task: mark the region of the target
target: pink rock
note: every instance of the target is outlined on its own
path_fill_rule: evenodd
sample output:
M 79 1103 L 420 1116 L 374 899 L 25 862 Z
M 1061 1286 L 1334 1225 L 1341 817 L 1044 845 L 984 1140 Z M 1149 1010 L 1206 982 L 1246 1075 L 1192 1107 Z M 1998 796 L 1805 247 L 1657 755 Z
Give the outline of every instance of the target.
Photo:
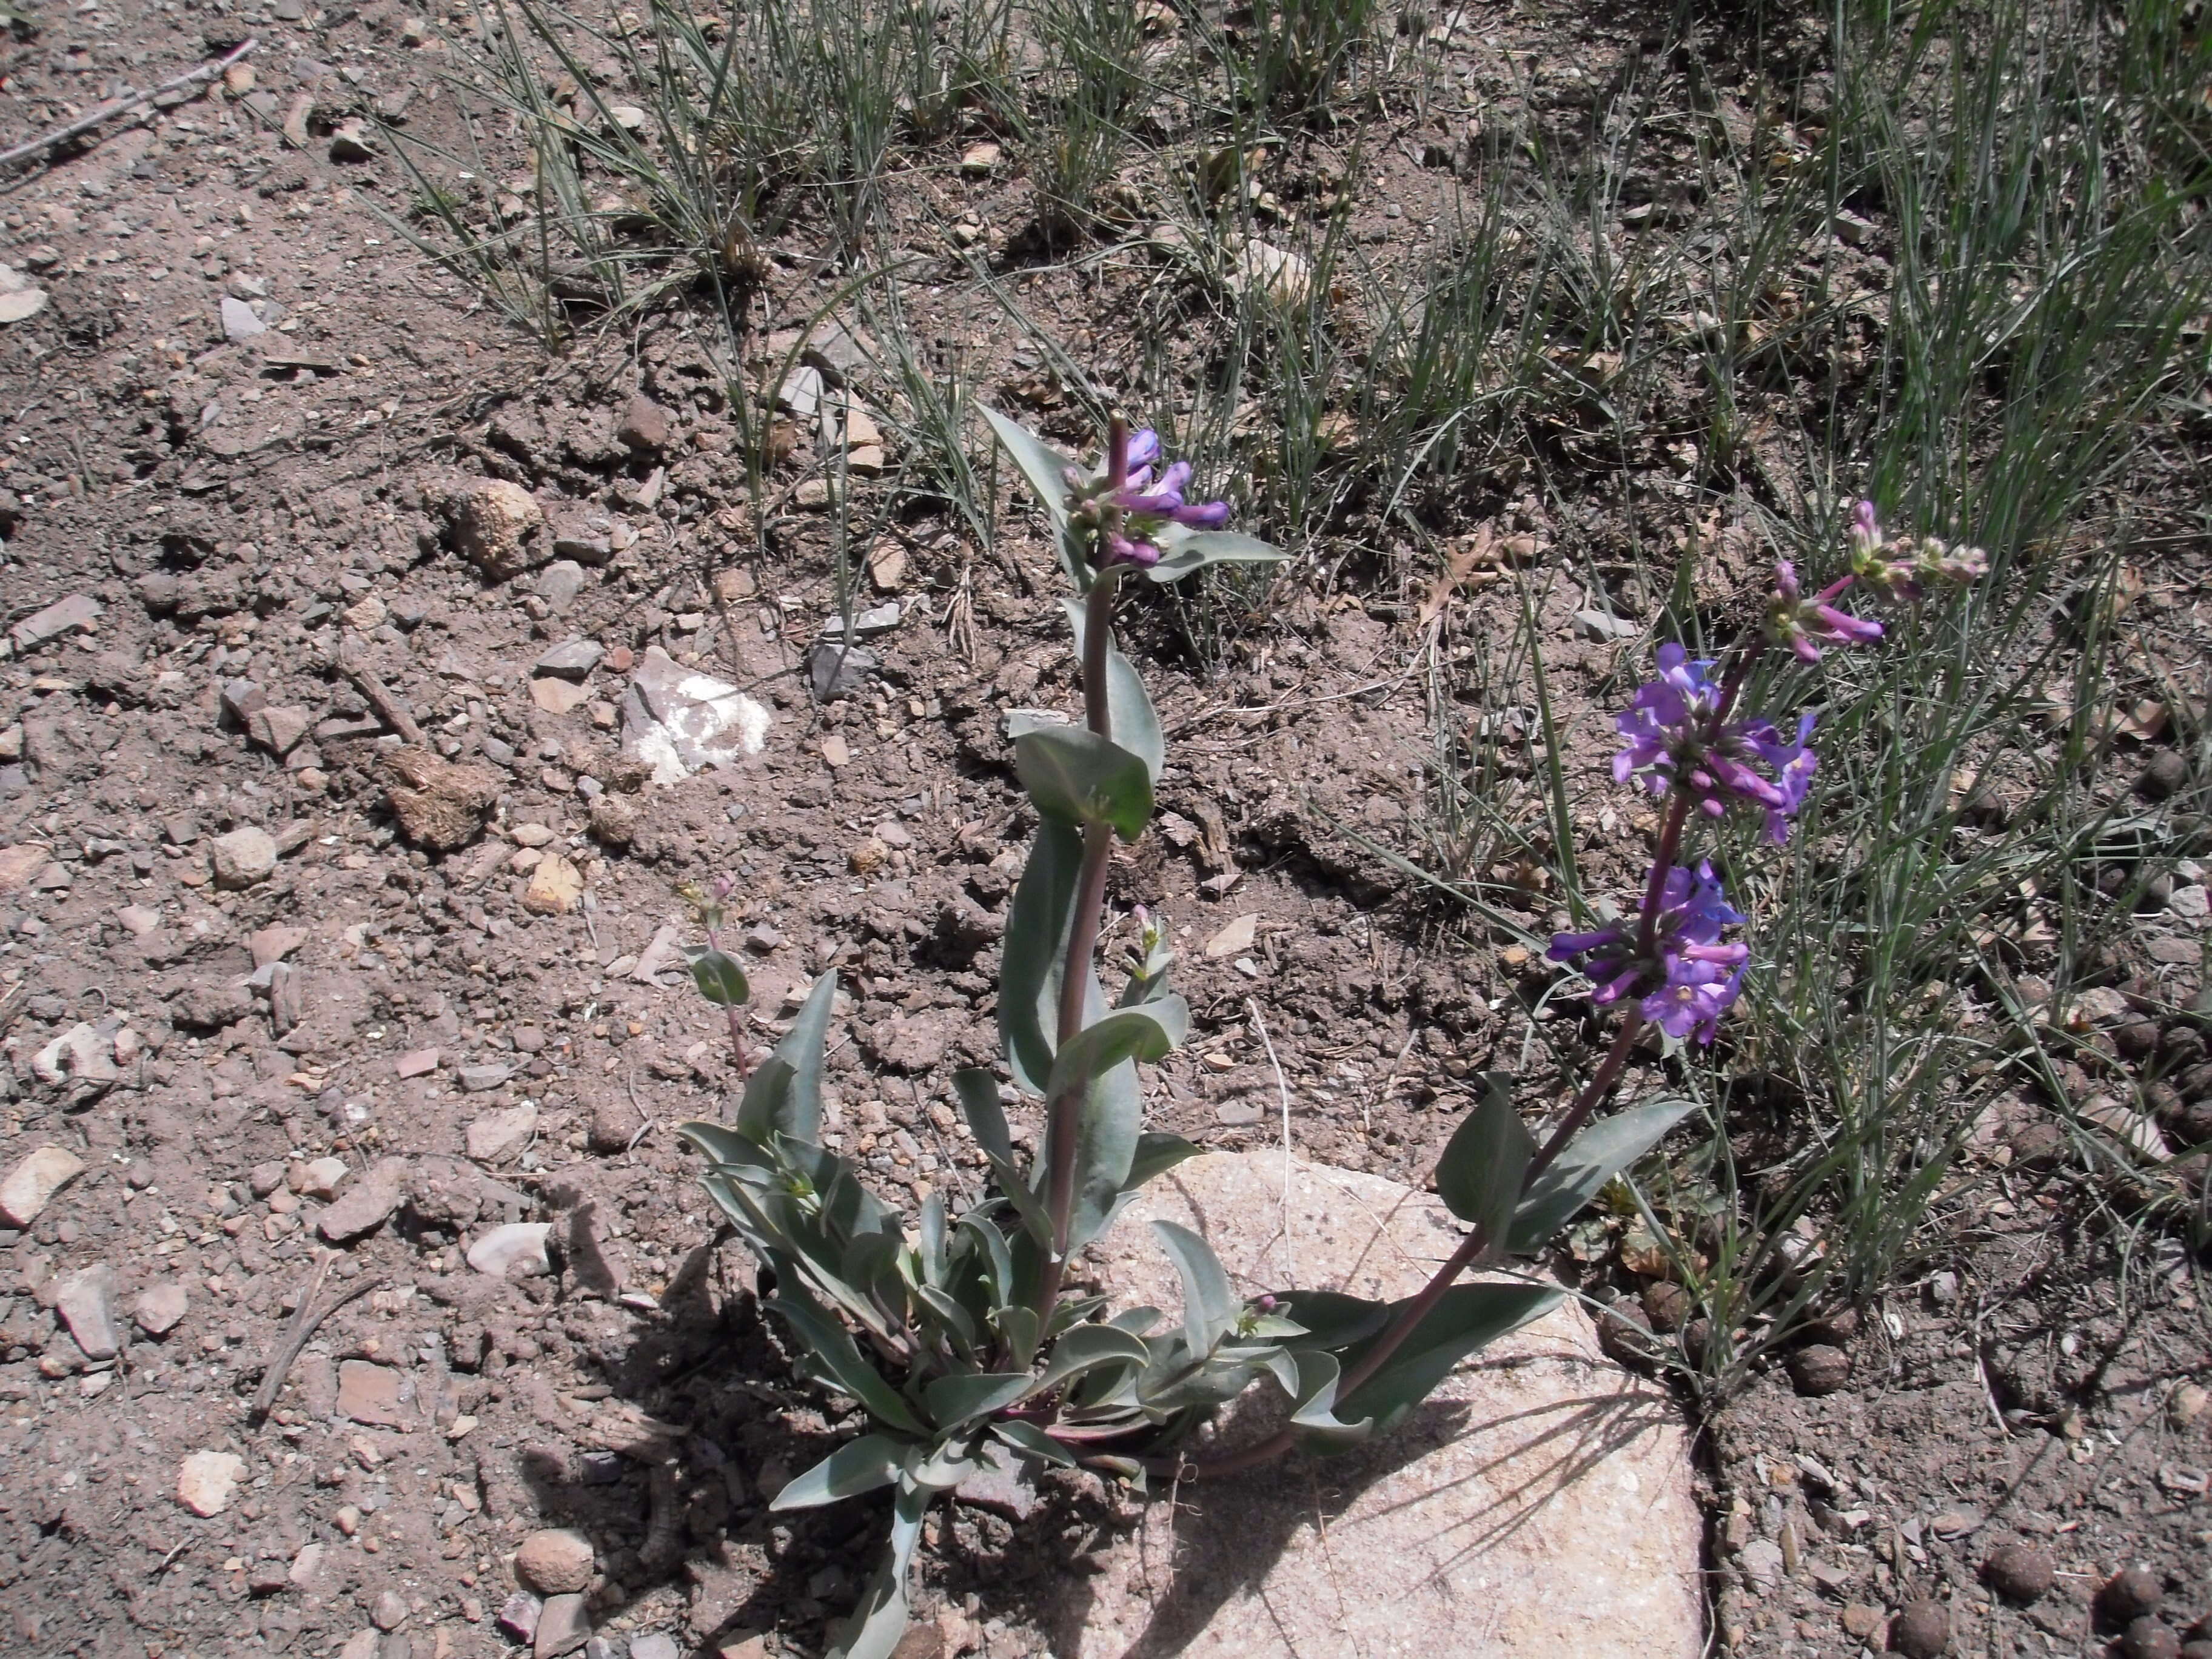
M 395 1073 L 401 1079 L 410 1079 L 429 1074 L 438 1068 L 441 1054 L 433 1047 L 407 1052 L 399 1056 L 395 1063 Z

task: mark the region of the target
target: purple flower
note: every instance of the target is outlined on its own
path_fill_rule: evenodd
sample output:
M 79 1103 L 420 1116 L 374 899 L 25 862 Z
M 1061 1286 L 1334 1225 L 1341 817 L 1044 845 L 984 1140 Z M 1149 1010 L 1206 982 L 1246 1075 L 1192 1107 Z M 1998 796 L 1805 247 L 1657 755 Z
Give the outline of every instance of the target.
M 1741 925 L 1746 919 L 1729 906 L 1709 861 L 1694 869 L 1672 866 L 1663 881 L 1649 955 L 1638 951 L 1641 925 L 1636 918 L 1592 933 L 1556 934 L 1547 954 L 1554 962 L 1587 957 L 1580 969 L 1594 983 L 1593 1001 L 1603 1006 L 1626 996 L 1638 996 L 1644 1014 L 1674 1036 L 1711 1042 L 1718 1017 L 1737 996 L 1748 951 L 1743 944 L 1721 942 L 1723 928 Z
M 1226 520 L 1230 509 L 1224 501 L 1187 505 L 1182 492 L 1193 471 L 1188 462 L 1179 461 L 1170 466 L 1156 484 L 1150 481 L 1150 467 L 1132 471 L 1130 485 L 1113 494 L 1112 500 L 1121 507 L 1133 526 L 1140 527 L 1146 523 L 1170 520 L 1194 528 L 1217 528 Z
M 1654 795 L 1685 790 L 1704 813 L 1718 817 L 1733 800 L 1746 801 L 1765 808 L 1768 836 L 1778 843 L 1786 839 L 1788 821 L 1802 806 L 1817 761 L 1805 743 L 1814 726 L 1814 715 L 1802 715 L 1794 741 L 1765 718 L 1753 718 L 1713 728 L 1723 691 L 1711 678 L 1711 662 L 1690 660 L 1680 645 L 1668 641 L 1657 652 L 1659 678 L 1642 687 L 1615 725 L 1627 744 L 1613 758 L 1614 776 L 1623 783 L 1639 773 Z
M 1820 659 L 1820 645 L 1846 646 L 1870 642 L 1881 637 L 1884 630 L 1879 623 L 1850 616 L 1831 603 L 1855 578 L 1885 586 L 1891 581 L 1894 568 L 1877 559 L 1871 565 L 1863 564 L 1808 600 L 1804 598 L 1791 562 L 1777 561 L 1775 590 L 1771 602 L 1768 634 L 1772 642 L 1785 645 L 1805 663 L 1815 663 Z
M 1073 517 L 1095 534 L 1096 563 L 1101 568 L 1125 565 L 1145 568 L 1157 564 L 1162 556 L 1157 533 L 1171 524 L 1192 530 L 1216 530 L 1226 522 L 1231 509 L 1225 501 L 1191 502 L 1182 494 L 1193 471 L 1189 463 L 1178 461 L 1158 471 L 1163 447 L 1157 430 L 1147 427 L 1126 434 L 1117 422 L 1104 466 L 1093 475 L 1066 468 L 1063 474 L 1068 486 L 1067 507 Z M 1123 446 L 1119 458 L 1109 452 L 1116 441 Z M 1123 481 L 1118 488 L 1111 483 L 1117 473 Z
M 1125 565 L 1139 568 L 1147 568 L 1157 564 L 1163 555 L 1159 547 L 1147 541 L 1132 538 L 1115 530 L 1106 530 L 1103 534 L 1104 557 L 1099 561 L 1101 567 Z

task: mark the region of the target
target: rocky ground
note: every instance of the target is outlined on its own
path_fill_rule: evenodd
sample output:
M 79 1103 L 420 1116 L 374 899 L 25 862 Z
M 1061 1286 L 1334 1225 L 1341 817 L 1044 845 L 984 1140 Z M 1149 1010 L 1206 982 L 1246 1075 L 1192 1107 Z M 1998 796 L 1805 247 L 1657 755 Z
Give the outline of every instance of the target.
M 27 1652 L 373 1655 L 807 1653 L 854 1592 L 878 1522 L 866 1506 L 772 1517 L 764 1500 L 836 1432 L 755 1316 L 752 1264 L 720 1237 L 672 1127 L 719 1110 L 732 1070 L 725 1032 L 680 973 L 684 883 L 730 875 L 755 992 L 745 1041 L 767 1044 L 815 974 L 840 970 L 830 1138 L 894 1194 L 976 1196 L 981 1162 L 948 1103 L 951 1066 L 993 1060 L 995 948 L 1030 825 L 1005 765 L 1004 711 L 1074 701 L 1046 548 L 1013 534 L 988 558 L 938 524 L 888 523 L 863 546 L 856 650 L 834 628 L 840 515 L 808 463 L 834 442 L 864 471 L 866 429 L 805 430 L 757 544 L 711 361 L 679 319 L 555 362 L 404 247 L 372 210 L 380 161 L 355 121 L 374 108 L 436 118 L 440 34 L 388 5 L 313 13 L 284 0 L 254 15 L 252 69 L 15 178 L 2 198 L 16 319 L 5 324 L 0 774 L 0 1592 Z M 1993 1128 L 1956 1259 L 1821 1344 L 1850 1368 L 1776 1367 L 1707 1427 L 1717 1638 L 1743 1652 L 1947 1651 L 1896 1623 L 1942 1606 L 1953 1652 L 2166 1652 L 2211 1605 L 2203 1315 L 2178 1236 L 2092 1225 L 2027 1111 Z M 1172 918 L 1197 1032 L 1152 1091 L 1163 1125 L 1224 1149 L 1275 1140 L 1281 1090 L 1304 1156 L 1419 1179 L 1479 1069 L 1519 1052 L 1528 952 L 1449 939 L 1344 827 L 1389 839 L 1414 808 L 1429 739 L 1405 612 L 1316 582 L 1294 582 L 1226 677 L 1152 664 L 1171 751 L 1158 831 L 1114 871 L 1112 899 Z M 1027 1495 L 988 1492 L 933 1522 L 921 1653 L 1041 1651 L 1043 1528 L 1079 1560 L 1134 1511 L 1098 1488 L 1062 1492 L 1015 1542 Z M 25 134 L 234 45 L 244 27 L 167 6 L 58 15 L 0 70 L 0 126 Z M 2094 1029 L 2173 1133 L 2212 1093 L 2194 1003 L 2207 890 L 2193 866 L 2170 883 Z M 1541 619 L 1569 696 L 1614 666 L 1559 589 Z M 854 367 L 836 329 L 805 346 L 819 398 Z M 1500 558 L 1534 558 L 1547 522 L 1533 509 L 1508 530 Z M 2203 648 L 2192 600 L 2160 611 L 2178 651 Z M 1636 826 L 1595 829 L 1594 858 L 1627 867 Z M 769 331 L 803 329 L 816 300 L 795 277 Z

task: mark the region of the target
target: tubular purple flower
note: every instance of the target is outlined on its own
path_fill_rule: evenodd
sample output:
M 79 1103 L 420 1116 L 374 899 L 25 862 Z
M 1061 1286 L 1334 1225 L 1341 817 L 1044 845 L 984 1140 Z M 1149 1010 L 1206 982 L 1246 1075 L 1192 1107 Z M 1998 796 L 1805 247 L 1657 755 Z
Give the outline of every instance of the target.
M 1808 599 L 1804 597 L 1791 562 L 1778 561 L 1775 567 L 1775 586 L 1770 605 L 1767 634 L 1772 642 L 1784 646 L 1808 665 L 1820 659 L 1820 645 L 1846 646 L 1870 642 L 1883 636 L 1881 623 L 1851 616 L 1832 603 L 1856 579 L 1866 579 L 1878 585 L 1887 582 L 1890 567 L 1877 559 L 1873 567 L 1860 567 Z
M 1654 796 L 1680 789 L 1706 815 L 1719 817 L 1734 800 L 1752 803 L 1765 810 L 1767 835 L 1778 843 L 1786 839 L 1788 819 L 1801 808 L 1816 760 L 1806 744 L 1814 717 L 1802 716 L 1795 742 L 1786 739 L 1771 720 L 1753 717 L 1710 731 L 1723 691 L 1711 677 L 1711 661 L 1692 661 L 1680 645 L 1670 641 L 1658 650 L 1659 678 L 1643 686 L 1615 724 L 1626 743 L 1613 761 L 1616 781 L 1626 782 L 1640 774 Z
M 1102 567 L 1124 565 L 1139 568 L 1147 568 L 1158 563 L 1162 556 L 1161 549 L 1149 542 L 1128 538 L 1119 532 L 1109 530 L 1103 535 L 1106 556 L 1100 562 Z
M 1587 957 L 1580 969 L 1593 982 L 1592 1001 L 1603 1006 L 1627 995 L 1641 997 L 1643 1013 L 1672 1035 L 1711 1042 L 1720 1014 L 1736 999 L 1748 951 L 1741 942 L 1722 943 L 1721 933 L 1746 919 L 1728 904 L 1720 882 L 1708 860 L 1693 870 L 1674 866 L 1662 884 L 1650 955 L 1638 953 L 1639 922 L 1634 918 L 1592 933 L 1556 934 L 1547 954 L 1554 962 Z
M 1122 564 L 1147 567 L 1157 563 L 1163 553 L 1152 537 L 1170 523 L 1194 531 L 1216 529 L 1225 524 L 1231 512 L 1226 501 L 1189 502 L 1182 494 L 1193 471 L 1188 462 L 1175 462 L 1156 474 L 1163 451 L 1158 431 L 1146 427 L 1128 434 L 1121 460 L 1121 485 L 1115 487 L 1115 457 L 1109 454 L 1099 472 L 1087 475 L 1070 467 L 1063 472 L 1070 489 L 1066 504 L 1073 518 L 1095 533 L 1100 567 Z

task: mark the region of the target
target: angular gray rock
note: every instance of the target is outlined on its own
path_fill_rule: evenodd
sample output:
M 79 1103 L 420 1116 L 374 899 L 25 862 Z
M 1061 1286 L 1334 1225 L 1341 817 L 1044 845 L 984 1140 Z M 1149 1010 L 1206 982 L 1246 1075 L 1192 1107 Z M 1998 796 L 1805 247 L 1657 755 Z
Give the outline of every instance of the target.
M 564 1594 L 547 1597 L 539 1613 L 533 1646 L 534 1659 L 556 1659 L 581 1649 L 592 1634 L 584 1596 L 579 1594 Z
M 604 654 L 603 648 L 595 640 L 576 639 L 556 645 L 542 654 L 533 665 L 532 673 L 539 675 L 549 675 L 575 681 L 583 680 L 598 664 Z

